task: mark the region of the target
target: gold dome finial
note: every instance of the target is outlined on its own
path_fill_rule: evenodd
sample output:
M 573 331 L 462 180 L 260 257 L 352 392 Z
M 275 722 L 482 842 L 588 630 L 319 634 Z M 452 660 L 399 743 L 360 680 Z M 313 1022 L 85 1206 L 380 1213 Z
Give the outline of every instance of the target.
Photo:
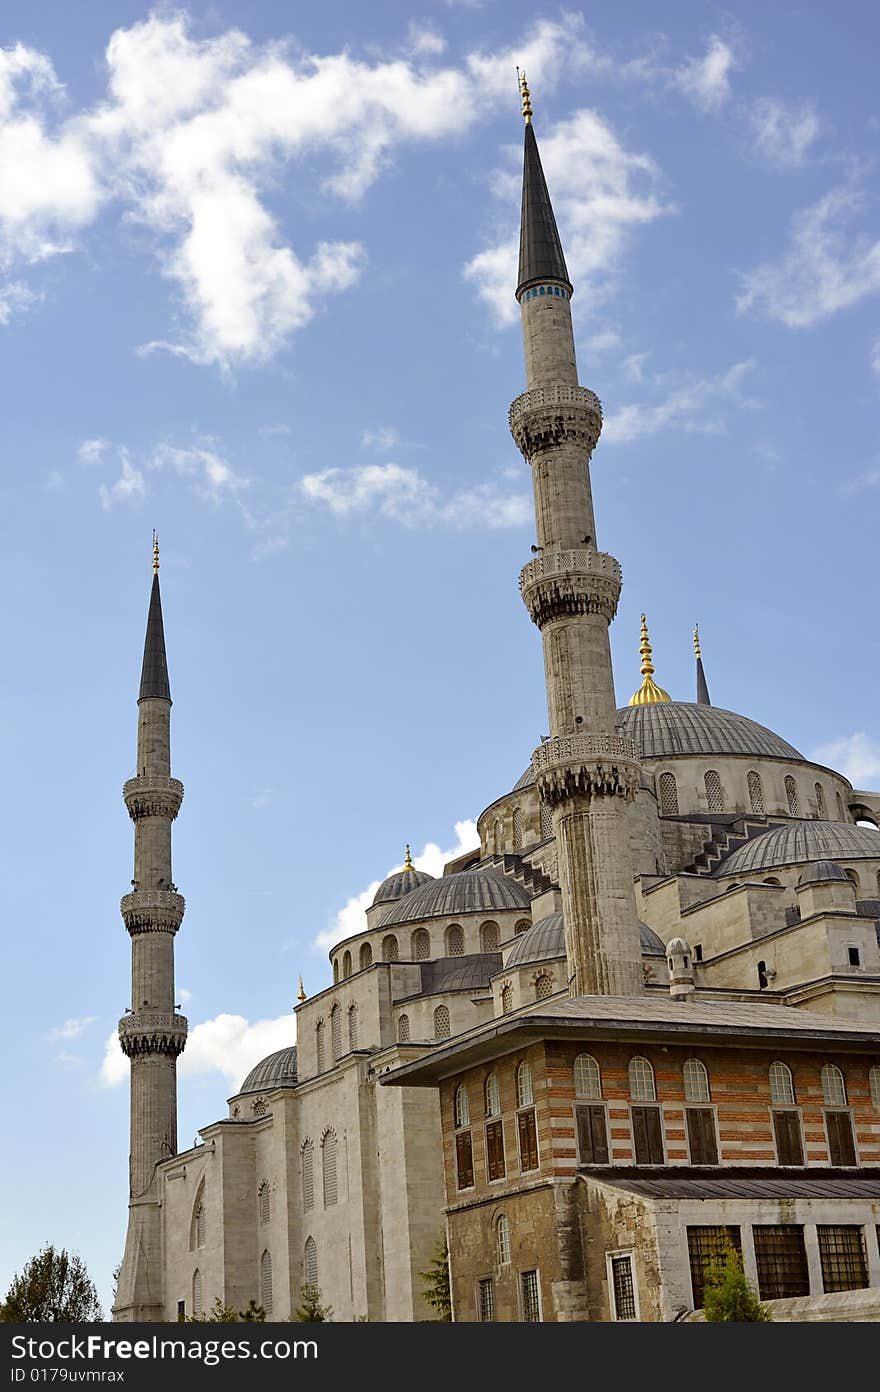
M 405 860 L 403 869 L 406 871 L 416 871 L 412 861 L 410 851 L 410 846 L 407 842 L 405 849 Z
M 526 74 L 523 69 L 522 74 L 517 66 L 517 73 L 522 103 L 522 112 L 523 118 L 526 124 L 531 124 L 532 116 L 532 110 L 530 98 L 530 91 L 527 83 Z
M 302 974 L 299 975 L 299 986 L 298 999 L 299 1003 L 303 1003 L 307 998 L 304 990 Z
M 641 639 L 640 643 L 642 684 L 629 700 L 628 705 L 633 706 L 664 702 L 669 702 L 671 698 L 667 692 L 657 686 L 653 680 L 654 667 L 651 660 L 652 654 L 652 648 L 649 639 L 646 616 L 643 612 L 641 616 Z
M 701 651 L 698 625 L 695 625 L 693 632 L 694 648 L 695 656 L 698 660 L 701 659 Z
M 153 570 L 154 574 L 157 574 L 159 570 L 159 540 L 157 531 L 154 528 L 153 533 Z

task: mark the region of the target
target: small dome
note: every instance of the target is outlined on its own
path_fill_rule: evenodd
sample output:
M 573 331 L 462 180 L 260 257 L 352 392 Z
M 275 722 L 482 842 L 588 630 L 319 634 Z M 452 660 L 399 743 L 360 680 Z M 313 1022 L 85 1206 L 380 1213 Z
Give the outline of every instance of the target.
M 670 940 L 666 946 L 666 951 L 667 955 L 680 954 L 684 954 L 688 955 L 692 952 L 690 946 L 682 937 L 678 936 Z
M 880 859 L 880 831 L 841 822 L 811 820 L 794 822 L 772 828 L 748 841 L 723 860 L 715 872 L 715 876 L 746 875 L 780 867 L 829 860 Z
M 510 877 L 493 870 L 470 870 L 444 876 L 407 895 L 390 909 L 381 919 L 381 927 L 420 921 L 424 919 L 513 910 L 528 910 L 530 901 L 528 894 L 520 884 Z
M 832 861 L 826 859 L 816 861 L 808 865 L 799 876 L 798 887 L 835 881 L 843 881 L 849 883 L 849 879 L 842 867 Z
M 532 786 L 534 782 L 534 777 L 531 763 L 529 765 L 514 785 L 512 791 L 518 791 Z
M 424 885 L 434 881 L 434 877 L 426 872 L 405 867 L 390 874 L 381 884 L 377 890 L 373 900 L 373 905 L 396 901 Z
M 563 912 L 557 911 L 538 921 L 516 939 L 506 959 L 505 967 L 520 967 L 546 960 L 560 959 L 565 956 L 564 923 Z M 640 947 L 643 955 L 665 956 L 666 950 L 660 937 L 645 924 L 640 922 Z
M 280 1087 L 291 1087 L 297 1084 L 297 1046 L 293 1045 L 282 1049 L 268 1056 L 261 1061 L 250 1071 L 239 1090 L 241 1094 L 253 1092 L 267 1091 Z

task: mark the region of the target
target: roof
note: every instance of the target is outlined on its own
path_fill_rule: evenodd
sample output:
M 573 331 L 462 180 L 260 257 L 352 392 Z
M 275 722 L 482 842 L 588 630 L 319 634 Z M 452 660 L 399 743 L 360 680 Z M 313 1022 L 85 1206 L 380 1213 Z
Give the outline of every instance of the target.
M 564 919 L 562 911 L 557 911 L 538 921 L 517 937 L 505 960 L 505 968 L 519 967 L 546 960 L 555 960 L 565 957 Z M 657 934 L 644 923 L 639 924 L 641 950 L 643 954 L 665 956 L 664 944 Z
M 721 862 L 715 872 L 715 876 L 745 875 L 779 867 L 825 860 L 880 859 L 880 832 L 870 828 L 854 826 L 848 823 L 818 820 L 805 820 L 774 827 L 752 838 Z
M 798 880 L 798 886 L 838 881 L 849 882 L 845 870 L 833 861 L 825 859 L 809 863 L 801 873 Z
M 529 121 L 525 127 L 519 266 L 516 296 L 527 286 L 539 280 L 552 279 L 562 282 L 571 288 L 561 243 L 543 171 L 533 127 Z
M 653 1198 L 700 1199 L 725 1198 L 766 1199 L 789 1198 L 838 1198 L 871 1199 L 880 1198 L 880 1170 L 854 1172 L 827 1169 L 791 1170 L 787 1167 L 783 1173 L 748 1167 L 742 1172 L 731 1166 L 722 1173 L 708 1173 L 680 1167 L 666 1167 L 647 1173 L 621 1172 L 616 1168 L 581 1167 L 580 1174 L 635 1194 Z
M 804 756 L 780 736 L 744 716 L 710 705 L 682 702 L 664 702 L 624 708 L 617 711 L 617 721 L 623 728 L 623 733 L 634 739 L 644 759 L 710 754 L 724 754 L 803 760 Z
M 434 881 L 434 877 L 423 871 L 405 867 L 390 874 L 380 885 L 372 901 L 373 905 L 388 902 L 396 901 L 423 885 Z
M 443 958 L 421 963 L 421 995 L 432 995 L 457 991 L 476 991 L 488 988 L 492 977 L 502 969 L 502 958 L 500 952 L 472 954 L 464 957 Z
M 293 1045 L 279 1050 L 263 1059 L 250 1071 L 239 1090 L 242 1094 L 252 1092 L 273 1090 L 274 1088 L 295 1086 L 297 1082 L 297 1046 Z
M 171 700 L 167 663 L 158 572 L 154 572 L 149 606 L 139 693 L 139 699 L 152 698 Z
M 511 877 L 490 869 L 465 871 L 442 877 L 407 895 L 390 908 L 381 921 L 381 927 L 403 924 L 439 917 L 455 917 L 476 913 L 487 913 L 521 909 L 528 910 L 530 899 L 525 889 Z

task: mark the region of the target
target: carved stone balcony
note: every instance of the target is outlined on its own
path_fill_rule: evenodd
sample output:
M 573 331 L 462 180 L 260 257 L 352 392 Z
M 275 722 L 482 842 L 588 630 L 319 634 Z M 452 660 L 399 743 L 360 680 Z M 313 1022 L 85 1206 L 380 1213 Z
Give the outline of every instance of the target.
M 184 1049 L 188 1027 L 188 1020 L 180 1015 L 147 1010 L 127 1014 L 120 1019 L 118 1028 L 120 1044 L 124 1053 L 130 1058 L 159 1054 L 176 1058 Z
M 176 892 L 159 890 L 135 890 L 123 896 L 120 905 L 121 913 L 129 933 L 159 932 L 176 933 L 180 926 L 185 912 L 185 898 Z
M 602 412 L 600 400 L 591 390 L 579 386 L 557 385 L 530 389 L 514 400 L 509 411 L 509 426 L 516 444 L 527 461 L 541 451 L 565 443 L 576 443 L 591 453 L 601 432 Z
M 184 789 L 182 782 L 174 777 L 155 775 L 144 775 L 127 780 L 123 786 L 123 797 L 130 816 L 134 822 L 141 818 L 155 816 L 164 817 L 172 821 L 177 817 L 183 799 Z
M 522 568 L 519 582 L 523 600 L 533 621 L 539 628 L 551 620 L 562 616 L 582 614 L 601 614 L 609 624 L 616 613 L 622 579 L 620 566 L 614 557 L 591 548 L 553 552 L 538 557 Z
M 553 737 L 541 745 L 532 755 L 532 770 L 542 801 L 552 808 L 572 798 L 622 797 L 627 803 L 635 799 L 639 787 L 641 768 L 637 746 L 629 737 L 604 733 L 584 733 Z

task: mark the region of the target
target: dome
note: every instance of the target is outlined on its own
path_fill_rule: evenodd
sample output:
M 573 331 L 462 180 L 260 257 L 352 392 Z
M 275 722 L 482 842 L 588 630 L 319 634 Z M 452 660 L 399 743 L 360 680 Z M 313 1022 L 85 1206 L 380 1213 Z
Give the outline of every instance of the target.
M 722 861 L 715 872 L 715 876 L 744 875 L 761 872 L 777 867 L 827 860 L 880 859 L 880 832 L 846 823 L 817 820 L 795 822 L 775 827 L 751 839 Z
M 248 1074 L 239 1091 L 245 1093 L 271 1090 L 280 1087 L 291 1087 L 297 1084 L 297 1046 L 292 1045 L 271 1054 L 258 1063 Z
M 659 759 L 678 756 L 727 755 L 804 760 L 804 756 L 779 736 L 748 718 L 713 706 L 681 702 L 664 702 L 623 708 L 616 713 L 622 732 L 635 741 L 644 759 Z
M 531 762 L 524 772 L 516 782 L 513 787 L 512 791 L 517 791 L 532 786 L 534 781 Z
M 563 912 L 557 911 L 536 923 L 517 938 L 506 959 L 505 967 L 520 967 L 546 960 L 558 959 L 565 956 L 564 927 Z M 646 924 L 639 922 L 641 951 L 643 955 L 654 955 L 665 956 L 666 949 L 660 937 Z
M 690 954 L 691 950 L 690 946 L 681 936 L 676 936 L 667 943 L 666 948 L 667 954 Z
M 422 886 L 434 881 L 434 877 L 423 871 L 405 867 L 390 874 L 381 884 L 377 890 L 373 900 L 373 905 L 389 902 L 396 901 Z
M 491 913 L 508 910 L 529 910 L 530 897 L 522 886 L 510 877 L 492 870 L 471 870 L 444 876 L 407 895 L 390 909 L 381 920 L 382 927 L 440 917 L 453 917 L 477 913 Z
M 848 877 L 842 867 L 830 860 L 818 860 L 808 865 L 801 874 L 798 881 L 798 887 L 835 881 L 844 881 L 849 883 Z

